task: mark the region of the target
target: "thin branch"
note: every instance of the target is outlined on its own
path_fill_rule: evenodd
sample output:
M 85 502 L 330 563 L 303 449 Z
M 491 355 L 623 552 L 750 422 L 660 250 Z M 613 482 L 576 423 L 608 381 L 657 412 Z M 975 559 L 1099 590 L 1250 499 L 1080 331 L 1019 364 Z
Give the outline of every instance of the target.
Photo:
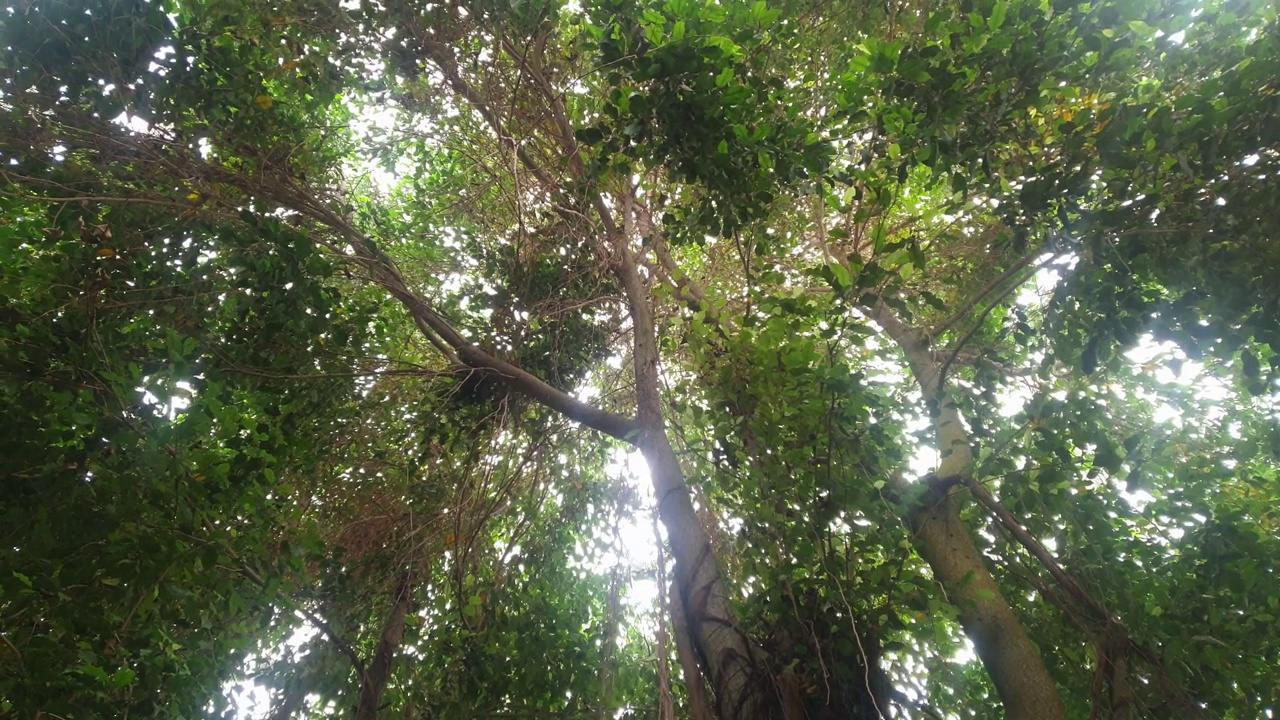
M 701 311 L 723 337 L 736 331 L 732 321 L 721 316 L 701 286 L 684 272 L 671 255 L 665 235 L 654 226 L 647 208 L 637 203 L 637 207 L 648 232 L 642 233 L 649 237 L 658 263 L 659 274 L 693 312 Z
M 1060 566 L 1050 552 L 1021 525 L 1008 509 L 1003 506 L 990 492 L 986 487 L 970 478 L 965 478 L 963 482 L 977 500 L 988 509 L 1027 551 L 1042 565 L 1067 593 L 1099 622 L 1112 622 L 1112 617 L 1109 611 L 1099 602 L 1092 598 L 1082 586 Z
M 491 355 L 470 342 L 464 337 L 423 298 L 408 289 L 399 273 L 391 266 L 384 265 L 379 273 L 379 282 L 408 309 L 421 331 L 449 356 L 455 357 L 458 364 L 488 373 L 499 378 L 509 387 L 554 410 L 582 424 L 629 443 L 635 440 L 636 425 L 632 420 L 583 402 L 513 364 Z
M 4 633 L 0 633 L 0 639 L 13 653 L 17 659 L 19 669 L 23 676 L 27 676 L 27 672 L 22 654 L 19 650 L 8 638 Z
M 52 204 L 65 204 L 99 202 L 114 204 L 144 204 L 188 210 L 193 206 L 189 203 L 142 197 L 100 196 L 67 196 L 59 197 L 38 195 L 27 193 L 16 193 L 4 191 L 0 191 L 0 197 L 5 197 L 35 202 L 42 202 Z
M 293 186 L 275 190 L 278 197 L 336 232 L 354 248 L 355 255 L 344 253 L 332 243 L 328 245 L 331 250 L 364 267 L 370 274 L 370 279 L 385 289 L 404 306 L 420 331 L 450 363 L 494 376 L 506 386 L 575 421 L 628 443 L 635 442 L 637 425 L 630 419 L 583 402 L 517 366 L 488 353 L 467 339 L 421 295 L 410 289 L 395 262 L 372 240 L 343 217 L 321 202 Z
M 1029 265 L 1036 261 L 1036 255 L 1025 255 L 968 299 L 961 307 L 939 326 L 930 332 L 931 337 L 938 338 L 944 334 L 965 317 L 988 295 L 1018 274 Z M 1043 264 L 1043 260 L 1041 260 L 1037 265 Z
M 344 640 L 328 623 L 300 604 L 290 599 L 279 596 L 287 601 L 310 622 L 318 628 L 343 654 L 347 656 L 363 682 L 366 674 L 364 663 L 349 643 Z M 267 581 L 255 570 L 241 559 L 235 551 L 229 547 L 224 548 L 230 558 L 239 564 L 237 570 L 243 575 L 260 588 L 266 589 L 268 585 Z M 217 529 L 207 518 L 203 520 L 204 529 L 211 534 L 217 533 Z
M 482 117 L 501 143 L 514 152 L 521 163 L 535 176 L 545 189 L 549 191 L 558 186 L 535 161 L 524 146 L 506 132 L 501 121 L 488 105 L 482 95 L 473 87 L 463 79 L 455 61 L 446 48 L 432 39 L 424 37 L 421 40 L 423 52 L 442 73 L 446 81 L 455 92 L 466 100 Z
M 396 376 L 403 377 L 434 377 L 444 374 L 439 371 L 427 369 L 405 370 L 390 370 L 336 373 L 292 374 L 274 373 L 239 367 L 231 367 L 224 370 L 228 372 L 266 379 L 293 381 L 306 381 L 351 378 Z
M 1012 283 L 1002 290 L 980 315 L 974 325 L 956 345 L 949 356 L 940 368 L 937 380 L 937 391 L 940 392 L 943 387 L 950 367 L 968 342 L 974 337 L 992 311 L 997 307 L 1013 292 L 1020 287 L 1029 278 L 1025 278 L 1019 282 Z M 1045 256 L 1033 266 L 1033 273 L 1058 256 L 1050 254 Z

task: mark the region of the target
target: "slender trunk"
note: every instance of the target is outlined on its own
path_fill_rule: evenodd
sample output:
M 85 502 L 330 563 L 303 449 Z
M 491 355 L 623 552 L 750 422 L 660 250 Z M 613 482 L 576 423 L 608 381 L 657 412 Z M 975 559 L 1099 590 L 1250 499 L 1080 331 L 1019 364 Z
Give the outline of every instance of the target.
M 601 650 L 601 665 L 599 673 L 600 689 L 599 706 L 597 716 L 602 720 L 612 717 L 614 710 L 615 651 L 617 638 L 619 591 L 620 580 L 618 567 L 616 564 L 611 571 L 607 603 L 603 644 Z
M 689 703 L 688 717 L 692 720 L 713 720 L 714 715 L 698 662 L 697 656 L 684 615 L 678 590 L 673 583 L 667 597 L 678 659 L 684 679 Z
M 374 720 L 377 716 L 379 706 L 393 667 L 396 652 L 403 640 L 405 625 L 412 599 L 412 582 L 410 573 L 406 570 L 400 577 L 393 594 L 394 602 L 381 635 L 379 643 L 362 679 L 355 715 L 356 720 Z
M 957 480 L 966 480 L 971 471 L 972 453 L 969 437 L 957 408 L 940 385 L 940 369 L 925 339 L 881 305 L 874 309 L 872 316 L 899 346 L 925 399 L 933 404 L 935 436 L 941 460 L 936 474 L 934 492 L 926 493 L 926 502 L 907 511 L 907 522 L 913 531 L 918 552 L 927 563 L 958 612 L 959 621 L 990 676 L 1010 720 L 1064 720 L 1066 716 L 1061 696 L 1037 647 L 996 583 L 960 514 L 960 499 L 955 495 Z
M 665 526 L 675 564 L 673 573 L 682 609 L 701 665 L 705 668 L 715 694 L 716 714 L 723 720 L 753 720 L 771 717 L 774 697 L 769 682 L 758 662 L 755 646 L 740 627 L 726 590 L 709 538 L 696 513 L 684 474 L 665 429 L 659 392 L 658 347 L 649 299 L 631 250 L 618 238 L 620 259 L 616 274 L 624 289 L 633 321 L 638 435 L 636 444 L 647 460 L 660 518 Z
M 1128 670 L 1127 646 L 1117 648 L 1116 652 L 1110 659 L 1110 714 L 1111 720 L 1132 720 L 1135 708 L 1135 699 L 1130 682 Z
M 667 586 L 666 559 L 656 517 L 653 524 L 654 537 L 657 550 L 656 568 L 659 593 L 656 640 L 657 648 L 656 652 L 658 676 L 658 720 L 675 720 L 674 705 L 670 682 L 669 653 L 669 635 L 667 621 L 666 602 L 662 601 L 663 597 L 662 592 Z

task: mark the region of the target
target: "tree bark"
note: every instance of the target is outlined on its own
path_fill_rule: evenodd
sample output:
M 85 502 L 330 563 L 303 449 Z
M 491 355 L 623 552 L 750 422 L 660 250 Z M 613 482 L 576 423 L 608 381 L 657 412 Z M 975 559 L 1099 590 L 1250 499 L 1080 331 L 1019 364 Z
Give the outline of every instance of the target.
M 739 626 L 708 539 L 697 517 L 677 459 L 663 430 L 646 428 L 641 437 L 641 449 L 648 462 L 661 518 L 667 530 L 675 563 L 674 574 L 680 603 L 701 664 L 706 668 L 715 692 L 716 715 L 723 720 L 748 720 L 771 717 L 770 684 L 757 663 L 757 650 Z
M 1038 650 L 1002 594 L 959 515 L 958 497 L 949 495 L 936 504 L 911 515 L 910 525 L 915 533 L 917 549 L 947 593 L 948 600 L 958 608 L 960 622 L 991 678 L 1010 720 L 1063 720 L 1065 712 L 1059 693 Z
M 666 528 L 675 565 L 673 572 L 681 605 L 700 663 L 708 674 L 715 696 L 716 715 L 723 720 L 752 720 L 772 717 L 775 699 L 757 661 L 758 651 L 739 625 L 721 575 L 710 539 L 698 518 L 685 477 L 665 429 L 659 389 L 659 356 L 651 306 L 633 254 L 622 236 L 614 236 L 620 258 L 615 272 L 625 291 L 633 324 L 633 356 L 636 381 L 638 438 L 637 446 L 647 460 L 660 518 Z
M 917 550 L 946 592 L 948 600 L 957 607 L 959 620 L 990 676 L 1010 720 L 1065 720 L 1065 709 L 1060 694 L 1039 651 L 997 585 L 960 514 L 960 499 L 956 496 L 957 484 L 970 478 L 972 459 L 970 440 L 959 412 L 940 384 L 940 368 L 925 338 L 880 304 L 872 310 L 872 317 L 900 348 L 925 399 L 936 404 L 933 421 L 940 462 L 924 503 L 908 509 L 906 519 L 914 534 Z
M 669 655 L 668 602 L 664 601 L 664 592 L 668 585 L 664 547 L 655 517 L 653 524 L 654 541 L 657 548 L 656 569 L 656 577 L 659 594 L 656 639 L 656 652 L 658 676 L 658 720 L 675 720 L 674 702 L 671 687 L 671 676 L 669 662 Z
M 513 389 L 577 421 L 636 446 L 647 460 L 661 520 L 666 528 L 674 562 L 674 575 L 681 605 L 697 655 L 713 686 L 717 713 L 723 720 L 753 720 L 771 717 L 774 697 L 757 661 L 758 650 L 739 627 L 708 537 L 697 517 L 683 472 L 666 432 L 660 398 L 658 368 L 659 355 L 650 299 L 630 246 L 629 213 L 624 212 L 621 223 L 615 221 L 612 207 L 598 191 L 590 190 L 585 197 L 598 216 L 601 237 L 587 240 L 603 255 L 612 255 L 611 268 L 623 287 L 633 326 L 636 415 L 635 422 L 582 403 L 517 367 L 481 351 L 458 334 L 430 305 L 406 287 L 397 272 L 381 281 L 411 311 L 422 333 L 448 356 L 467 366 L 488 371 Z M 476 89 L 464 80 L 451 54 L 427 33 L 419 33 L 423 55 L 439 69 L 449 86 L 479 112 L 500 142 L 512 148 L 518 161 L 549 191 L 559 185 L 504 129 L 500 118 Z M 579 182 L 589 180 L 560 92 L 550 85 L 536 53 L 520 53 L 509 43 L 505 48 L 544 97 L 554 126 L 548 133 L 559 147 L 571 175 Z M 391 267 L 384 256 L 378 265 Z M 629 209 L 634 197 L 623 198 Z
M 354 720 L 375 720 L 393 667 L 396 652 L 403 640 L 406 620 L 410 607 L 413 587 L 410 573 L 406 570 L 400 576 L 393 595 L 394 601 L 375 652 L 363 675 Z
M 673 582 L 668 595 L 668 604 L 679 664 L 684 678 L 689 704 L 689 720 L 713 720 L 714 716 L 696 654 L 684 615 L 678 589 Z

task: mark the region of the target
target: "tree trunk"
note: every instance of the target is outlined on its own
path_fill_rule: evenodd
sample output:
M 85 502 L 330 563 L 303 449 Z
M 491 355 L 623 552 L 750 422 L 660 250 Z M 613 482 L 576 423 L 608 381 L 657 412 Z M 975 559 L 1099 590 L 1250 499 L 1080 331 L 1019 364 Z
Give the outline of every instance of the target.
M 1060 695 L 1037 648 L 1031 641 L 1020 621 L 1001 593 L 958 513 L 958 498 L 951 494 L 933 506 L 911 515 L 910 523 L 915 535 L 917 549 L 947 593 L 948 600 L 959 609 L 959 620 L 990 676 L 1010 720 L 1062 720 L 1066 716 Z
M 760 720 L 774 716 L 775 699 L 769 679 L 758 661 L 758 651 L 740 627 L 719 570 L 710 539 L 697 516 L 684 474 L 665 429 L 660 396 L 657 340 L 649 298 L 625 236 L 614 236 L 621 259 L 615 271 L 627 298 L 633 324 L 638 433 L 636 444 L 647 461 L 660 518 L 667 530 L 680 604 L 701 665 L 706 671 L 715 694 L 716 715 L 723 720 Z
M 913 532 L 917 549 L 945 590 L 948 600 L 957 607 L 959 620 L 989 674 L 1010 720 L 1065 720 L 1065 709 L 1059 692 L 1040 653 L 987 568 L 967 526 L 960 517 L 957 480 L 966 480 L 971 472 L 972 456 L 971 442 L 959 412 L 942 387 L 939 366 L 924 337 L 897 319 L 886 306 L 878 305 L 871 315 L 899 346 L 924 397 L 937 403 L 933 422 L 940 461 L 931 490 L 922 504 L 908 510 L 906 519 Z
M 355 714 L 355 720 L 375 720 L 394 662 L 395 654 L 403 640 L 406 619 L 411 604 L 412 584 L 410 573 L 405 570 L 398 581 L 393 595 L 394 601 L 375 652 L 361 679 L 360 693 Z
M 684 679 L 689 703 L 688 717 L 692 720 L 713 720 L 714 714 L 706 691 L 705 682 L 699 666 L 696 653 L 683 612 L 678 590 L 673 583 L 668 594 L 668 606 L 672 623 L 672 632 L 674 636 L 678 659 Z
M 707 669 L 715 695 L 716 714 L 723 720 L 751 720 L 771 717 L 772 696 L 770 683 L 757 662 L 757 653 L 751 641 L 739 626 L 708 538 L 697 518 L 683 474 L 664 430 L 642 430 L 641 448 L 648 462 L 661 518 L 666 528 L 675 563 L 674 576 L 682 609 L 701 664 Z
M 410 290 L 388 257 L 352 227 L 348 233 L 359 253 L 369 261 L 377 280 L 408 308 L 421 332 L 451 361 L 495 375 L 510 388 L 578 422 L 636 446 L 647 459 L 661 519 L 666 528 L 675 564 L 673 573 L 693 645 L 714 689 L 717 714 L 724 720 L 757 720 L 771 717 L 774 698 L 771 685 L 757 661 L 757 651 L 738 625 L 707 535 L 696 516 L 684 475 L 665 431 L 659 389 L 657 341 L 649 294 L 640 275 L 627 228 L 615 222 L 611 204 L 593 190 L 588 197 L 598 216 L 602 237 L 590 240 L 599 252 L 611 255 L 612 270 L 623 287 L 633 326 L 636 415 L 635 422 L 581 402 L 518 367 L 488 354 L 465 339 L 427 301 Z M 587 177 L 560 94 L 550 87 L 532 56 L 524 56 L 520 65 L 543 92 L 556 130 L 551 133 L 560 145 L 571 173 L 581 181 Z M 483 97 L 463 79 L 453 59 L 435 42 L 424 38 L 422 50 L 458 94 L 474 107 L 499 137 L 510 137 Z M 513 148 L 519 162 L 551 188 L 557 185 L 519 144 Z M 625 225 L 635 198 L 626 196 L 623 218 Z M 326 220 L 336 226 L 348 225 L 339 217 Z
M 657 619 L 656 643 L 657 649 L 656 653 L 658 677 L 658 720 L 675 720 L 674 704 L 671 686 L 669 660 L 668 602 L 664 602 L 664 592 L 668 585 L 664 547 L 656 519 L 653 523 L 653 533 L 657 550 L 656 567 L 656 577 L 659 596 Z

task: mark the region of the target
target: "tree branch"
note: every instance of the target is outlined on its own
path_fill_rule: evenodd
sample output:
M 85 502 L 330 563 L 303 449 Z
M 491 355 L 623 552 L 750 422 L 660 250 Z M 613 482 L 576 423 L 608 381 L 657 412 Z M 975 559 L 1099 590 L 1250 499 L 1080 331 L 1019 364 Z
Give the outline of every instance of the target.
M 943 385 L 950 367 L 966 345 L 974 336 L 982 326 L 990 312 L 996 307 L 1010 294 L 1024 283 L 1029 278 L 1025 278 L 1021 281 L 1009 284 L 985 309 L 965 336 L 960 339 L 947 359 L 940 368 L 938 382 L 939 386 Z M 1057 256 L 1049 254 L 1045 256 L 1033 266 L 1035 271 Z M 987 291 L 985 290 L 979 295 L 985 295 Z
M 1133 639 L 1126 626 L 1072 576 L 1063 569 L 1053 556 L 984 486 L 970 478 L 965 478 L 965 485 L 973 495 L 1054 579 L 1071 600 L 1086 613 L 1088 622 L 1101 629 L 1103 636 L 1116 635 L 1152 668 L 1163 691 L 1171 695 L 1186 717 L 1200 720 L 1208 717 L 1190 694 L 1169 676 L 1156 652 Z M 1067 613 L 1080 623 L 1085 624 L 1075 613 Z
M 410 610 L 414 585 L 411 572 L 407 569 L 402 571 L 393 591 L 393 603 L 368 670 L 362 679 L 355 715 L 355 720 L 376 720 L 379 706 L 393 667 L 396 652 L 403 641 L 407 617 Z
M 1021 258 L 963 303 L 959 309 L 940 325 L 929 333 L 932 338 L 937 338 L 944 334 L 971 312 L 985 297 L 1018 274 L 1029 265 L 1035 262 L 1038 267 L 1045 263 L 1043 259 L 1037 261 L 1035 255 L 1027 255 Z

